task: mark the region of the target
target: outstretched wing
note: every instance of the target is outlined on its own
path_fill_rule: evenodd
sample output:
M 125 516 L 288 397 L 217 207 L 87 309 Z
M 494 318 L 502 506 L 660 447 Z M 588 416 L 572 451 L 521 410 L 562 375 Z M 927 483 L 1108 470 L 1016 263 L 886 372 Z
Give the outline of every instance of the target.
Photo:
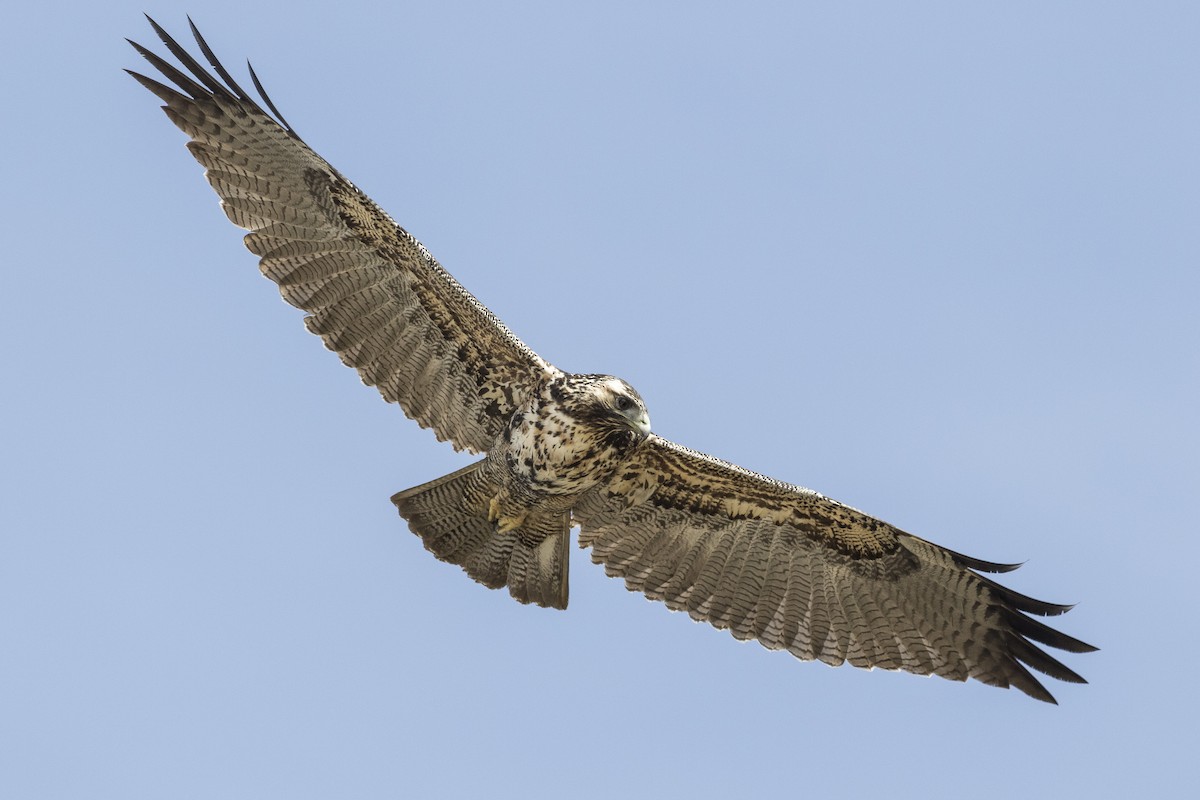
M 187 147 L 202 165 L 230 220 L 250 232 L 243 241 L 260 259 L 261 272 L 277 283 L 285 300 L 309 313 L 304 324 L 389 401 L 399 403 L 406 414 L 458 448 L 484 452 L 532 388 L 556 370 L 527 347 L 437 263 L 424 247 L 300 139 L 274 107 L 251 69 L 254 84 L 273 117 L 242 89 L 219 62 L 193 24 L 192 33 L 216 75 L 204 68 L 151 19 L 150 24 L 190 76 L 135 42 L 130 42 L 175 88 L 131 71 L 131 76 L 164 101 L 167 117 L 192 138 Z
M 1028 616 L 1061 614 L 1071 607 L 1041 602 L 1005 588 L 975 572 L 1005 572 L 1017 568 L 966 557 L 906 533 L 812 491 L 774 480 L 652 436 L 607 484 L 586 494 L 572 512 L 581 526 L 580 545 L 593 547 L 592 560 L 604 564 L 609 575 L 624 577 L 627 587 L 744 639 L 756 639 L 769 649 L 785 649 L 800 658 L 937 675 L 957 680 L 972 678 L 1001 687 L 1014 686 L 1042 701 L 1055 701 L 1024 665 L 1064 681 L 1084 683 L 1081 677 L 1036 646 L 1033 641 L 1077 653 L 1096 649 Z

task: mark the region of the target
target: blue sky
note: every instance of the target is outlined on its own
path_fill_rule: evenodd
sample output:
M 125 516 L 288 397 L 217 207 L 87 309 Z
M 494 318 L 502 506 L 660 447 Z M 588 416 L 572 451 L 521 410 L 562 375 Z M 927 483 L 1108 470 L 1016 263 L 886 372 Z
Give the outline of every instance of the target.
M 1 31 L 5 106 L 4 398 L 0 519 L 0 796 L 18 798 L 194 798 L 742 796 L 1174 796 L 1193 784 L 1196 534 L 1200 215 L 1200 13 L 1193 3 L 493 4 L 117 3 L 12 8 Z M 356 381 L 263 278 L 155 100 L 120 71 L 143 66 L 121 38 L 154 44 L 142 9 L 182 37 L 188 11 L 236 75 L 250 56 L 277 104 L 310 144 L 383 205 L 531 347 L 566 370 L 616 372 L 640 389 L 661 435 L 776 477 L 816 489 L 934 541 L 984 559 L 1029 562 L 1005 582 L 1042 599 L 1081 604 L 1055 625 L 1104 649 L 1063 659 L 1092 684 L 1052 686 L 1059 708 L 979 685 L 805 663 L 740 642 L 630 593 L 574 549 L 568 613 L 522 607 L 428 556 L 387 497 L 467 463 Z

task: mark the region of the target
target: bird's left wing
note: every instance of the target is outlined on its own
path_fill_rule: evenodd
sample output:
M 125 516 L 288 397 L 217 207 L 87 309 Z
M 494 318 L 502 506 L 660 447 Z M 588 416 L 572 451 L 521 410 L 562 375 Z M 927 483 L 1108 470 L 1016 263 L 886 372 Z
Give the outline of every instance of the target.
M 251 69 L 254 85 L 274 117 L 237 84 L 193 26 L 193 35 L 216 75 L 210 73 L 156 23 L 149 22 L 186 73 L 135 42 L 131 43 L 174 87 L 130 71 L 133 77 L 162 100 L 167 117 L 192 138 L 187 147 L 202 165 L 230 220 L 249 231 L 244 244 L 261 259 L 260 270 L 278 285 L 285 300 L 309 313 L 304 324 L 389 401 L 399 403 L 406 414 L 460 449 L 486 451 L 515 410 L 541 380 L 558 371 L 534 353 L 440 266 L 422 245 L 300 139 L 274 107 Z
M 756 639 L 769 649 L 787 649 L 799 658 L 939 675 L 958 680 L 973 678 L 1001 687 L 1014 686 L 1039 699 L 1054 702 L 1052 697 L 1023 664 L 1063 681 L 1084 682 L 1081 677 L 1037 647 L 1033 641 L 1078 653 L 1096 649 L 1027 616 L 1061 614 L 1070 608 L 1029 598 L 1003 587 L 976 572 L 1006 572 L 1016 567 L 967 557 L 911 535 L 810 490 L 782 483 L 652 435 L 606 484 L 587 492 L 572 511 L 581 528 L 580 545 L 593 547 L 592 558 L 633 589 L 744 639 Z

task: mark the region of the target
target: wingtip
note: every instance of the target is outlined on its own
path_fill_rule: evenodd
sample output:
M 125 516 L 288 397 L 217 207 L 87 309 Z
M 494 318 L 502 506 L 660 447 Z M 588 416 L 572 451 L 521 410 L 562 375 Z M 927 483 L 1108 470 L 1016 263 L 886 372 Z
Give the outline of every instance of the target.
M 144 12 L 144 15 L 151 26 L 159 37 L 164 39 L 164 41 L 170 38 L 165 29 L 154 20 L 148 13 Z
M 279 111 L 266 91 L 250 61 L 247 59 L 247 68 L 253 83 L 256 89 L 269 110 L 273 113 L 285 129 L 290 134 L 299 140 L 300 138 L 293 127 L 288 123 L 286 119 Z
M 1027 562 L 1005 563 L 988 561 L 963 554 L 945 547 L 940 547 L 947 554 L 961 566 L 981 572 L 992 574 L 1000 574 L 1012 572 L 1023 566 Z

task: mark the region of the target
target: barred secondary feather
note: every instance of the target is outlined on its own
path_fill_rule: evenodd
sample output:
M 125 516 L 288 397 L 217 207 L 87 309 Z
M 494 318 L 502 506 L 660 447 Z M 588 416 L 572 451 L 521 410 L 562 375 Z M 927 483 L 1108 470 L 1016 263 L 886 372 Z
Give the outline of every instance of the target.
M 1064 681 L 1082 683 L 1082 678 L 1037 645 L 1080 653 L 1096 649 L 1033 618 L 1062 614 L 1071 607 L 1036 601 L 983 576 L 1016 568 L 960 555 L 807 489 L 786 484 L 675 444 L 652 434 L 646 405 L 633 387 L 613 376 L 566 373 L 543 360 L 457 282 L 420 243 L 305 143 L 277 110 L 251 67 L 257 100 L 239 86 L 195 28 L 191 30 L 211 73 L 151 19 L 153 29 L 183 69 L 130 41 L 170 85 L 130 70 L 135 79 L 162 100 L 167 117 L 189 137 L 188 149 L 202 166 L 230 221 L 249 232 L 243 240 L 286 301 L 306 312 L 303 324 L 388 401 L 456 448 L 486 454 L 481 461 L 391 498 L 428 550 L 490 588 L 506 587 L 518 601 L 563 609 L 568 603 L 568 543 L 572 524 L 580 527 L 579 543 L 629 588 L 702 621 L 802 659 L 930 674 L 1018 689 L 1042 701 L 1055 700 L 1028 668 Z

